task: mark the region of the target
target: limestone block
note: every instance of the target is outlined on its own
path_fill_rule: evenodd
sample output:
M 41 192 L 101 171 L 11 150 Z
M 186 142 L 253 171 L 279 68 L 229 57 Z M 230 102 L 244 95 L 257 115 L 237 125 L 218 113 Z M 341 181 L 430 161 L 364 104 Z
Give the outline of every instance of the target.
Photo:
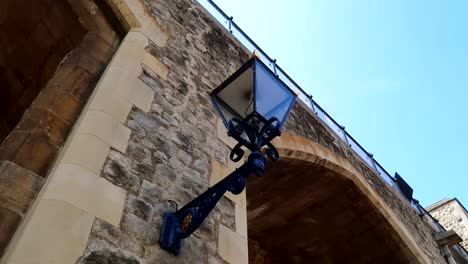
M 138 0 L 126 0 L 129 8 L 133 13 L 135 17 L 139 18 L 139 21 L 141 25 L 141 29 L 148 38 L 157 45 L 161 47 L 165 46 L 166 43 L 169 37 L 169 35 L 154 19 L 146 9 L 142 2 Z
M 316 155 L 314 149 L 315 143 L 305 138 L 296 136 L 289 133 L 285 130 L 280 137 L 275 138 L 271 143 L 279 149 L 283 148 L 296 151 L 295 152 L 294 158 L 303 160 L 307 159 L 307 154 L 311 154 Z
M 78 126 L 77 133 L 88 134 L 94 135 L 106 143 L 122 152 L 124 152 L 128 143 L 131 134 L 131 130 L 112 118 L 112 116 L 102 111 L 88 110 L 84 115 L 81 121 Z
M 11 249 L 11 255 L 6 258 L 5 263 L 14 264 L 52 264 L 75 263 L 79 257 L 83 254 L 94 219 L 91 215 L 65 202 L 56 200 L 41 200 L 27 221 L 24 225 L 24 229 Z
M 141 32 L 135 31 L 128 32 L 109 65 L 109 69 L 117 66 L 135 72 L 136 69 L 141 68 L 140 63 L 142 59 L 146 52 L 145 48 L 148 44 L 148 40 Z
M 235 163 L 231 161 L 228 162 L 228 166 L 226 166 L 215 160 L 212 160 L 211 165 L 211 170 L 209 182 L 210 186 L 212 186 L 219 182 L 219 181 L 223 179 L 236 169 L 242 165 L 242 161 Z M 225 195 L 226 197 L 235 203 L 242 203 L 243 198 L 245 202 L 245 189 L 241 194 L 237 195 L 235 195 L 229 192 L 226 192 Z
M 3 254 L 15 232 L 22 219 L 21 216 L 14 212 L 2 206 L 0 206 L 0 254 L 4 255 Z
M 113 130 L 112 133 L 112 137 L 110 145 L 116 149 L 124 153 L 126 149 L 129 141 L 130 140 L 131 130 L 125 126 L 117 122 L 114 122 Z
M 240 203 L 236 203 L 235 206 L 235 216 L 236 232 L 240 234 L 243 237 L 247 239 L 248 237 L 247 216 L 247 210 L 245 200 L 245 191 L 239 195 L 243 195 L 244 196 Z
M 108 144 L 111 144 L 110 140 L 112 137 L 112 117 L 108 114 L 101 111 L 90 110 L 85 112 L 81 120 L 78 125 L 77 133 L 86 134 L 91 134 L 97 137 Z
M 222 259 L 231 264 L 241 264 L 248 263 L 248 244 L 247 239 L 243 237 L 239 234 L 230 230 L 230 229 L 221 224 L 219 225 L 218 246 L 218 253 Z
M 142 81 L 140 79 L 136 79 L 135 84 L 132 88 L 131 94 L 130 97 L 130 101 L 136 106 L 145 112 L 148 112 L 151 108 L 151 107 L 155 94 L 154 90 L 147 85 Z
M 109 92 L 104 90 L 97 90 L 92 99 L 89 106 L 88 110 L 98 110 L 107 113 L 113 117 L 117 121 L 121 123 L 125 122 L 132 107 L 132 103 L 124 98 L 120 98 L 114 94 L 109 94 Z
M 137 70 L 131 70 L 124 67 L 114 65 L 106 71 L 97 87 L 98 91 L 105 93 L 110 98 L 121 98 L 130 101 L 129 99 L 133 86 L 137 79 L 138 73 L 134 72 Z M 141 71 L 141 67 L 137 68 Z
M 167 80 L 167 76 L 169 71 L 167 66 L 161 62 L 152 55 L 149 53 L 147 51 L 143 57 L 142 64 L 146 65 L 150 70 L 158 75 L 165 80 Z
M 60 164 L 53 174 L 42 199 L 53 199 L 67 202 L 95 217 L 102 219 L 116 226 L 120 225 L 119 224 L 125 202 L 126 195 L 126 191 L 114 185 L 105 179 L 87 169 L 75 164 Z
M 237 163 L 232 162 L 232 161 L 228 162 L 228 166 L 226 166 L 219 162 L 215 160 L 212 160 L 211 165 L 211 169 L 210 182 L 209 180 L 210 186 L 212 186 L 224 178 L 229 174 L 242 165 L 242 161 L 241 161 Z
M 78 164 L 92 171 L 97 174 L 99 174 L 101 170 L 106 158 L 110 148 L 109 145 L 104 142 L 93 135 L 87 134 L 81 134 L 77 133 L 70 139 L 70 143 L 65 150 L 61 163 L 67 163 Z
M 138 76 L 142 70 L 141 61 L 145 61 L 153 72 L 167 76 L 168 68 L 145 51 L 143 47 L 137 48 L 149 57 L 146 59 L 135 60 L 135 54 L 129 55 L 133 61 L 133 68 L 127 65 L 123 66 L 115 63 L 106 71 L 98 85 L 90 104 L 90 110 L 101 110 L 108 113 L 121 123 L 125 122 L 132 105 L 132 104 L 146 112 L 150 110 L 152 102 L 154 98 L 154 91 L 139 79 Z M 119 60 L 127 60 L 122 58 Z

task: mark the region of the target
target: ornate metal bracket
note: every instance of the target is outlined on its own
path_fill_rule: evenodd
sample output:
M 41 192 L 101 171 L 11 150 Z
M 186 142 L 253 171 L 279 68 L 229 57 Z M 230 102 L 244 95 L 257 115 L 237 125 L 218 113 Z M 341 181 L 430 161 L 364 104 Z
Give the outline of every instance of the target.
M 232 150 L 230 154 L 230 159 L 235 162 L 241 160 L 244 154 L 241 146 L 244 146 L 253 152 L 258 151 L 264 146 L 266 146 L 266 155 L 272 160 L 278 160 L 279 156 L 278 152 L 274 146 L 269 142 L 274 138 L 281 135 L 279 128 L 279 122 L 275 117 L 268 120 L 265 119 L 260 115 L 254 112 L 243 120 L 237 118 L 233 118 L 229 121 L 228 128 L 228 135 L 239 142 Z M 253 127 L 248 123 L 253 123 L 263 124 L 260 128 Z
M 240 194 L 245 187 L 248 176 L 253 173 L 259 176 L 263 175 L 265 163 L 265 158 L 260 151 L 254 151 L 249 156 L 248 161 L 225 178 L 180 209 L 175 212 L 165 212 L 159 242 L 161 247 L 171 252 L 175 255 L 179 255 L 182 243 L 182 239 L 186 238 L 192 234 L 202 223 L 206 218 L 227 190 L 234 194 Z

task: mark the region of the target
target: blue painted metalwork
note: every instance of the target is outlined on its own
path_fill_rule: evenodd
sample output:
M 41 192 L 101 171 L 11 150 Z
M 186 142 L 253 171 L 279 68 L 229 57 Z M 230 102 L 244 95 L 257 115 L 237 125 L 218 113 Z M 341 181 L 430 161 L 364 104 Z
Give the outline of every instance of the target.
M 214 105 L 226 126 L 228 135 L 239 142 L 232 150 L 230 154 L 230 159 L 236 162 L 241 160 L 244 154 L 242 147 L 248 148 L 251 152 L 246 163 L 245 163 L 229 175 L 183 207 L 175 212 L 165 212 L 159 242 L 160 246 L 176 255 L 180 254 L 183 239 L 191 235 L 203 222 L 224 194 L 228 191 L 236 195 L 241 193 L 244 189 L 249 175 L 254 174 L 262 177 L 265 167 L 265 155 L 274 161 L 280 159 L 277 149 L 269 142 L 274 138 L 280 135 L 280 130 L 283 124 L 296 100 L 296 96 L 277 76 L 254 56 L 218 87 L 212 91 L 210 95 Z M 250 113 L 240 113 L 235 110 L 237 101 L 235 97 L 240 94 L 243 99 L 243 94 L 239 92 L 238 87 L 230 85 L 240 76 L 247 76 L 249 82 L 243 83 L 248 93 L 253 98 L 244 99 L 240 102 L 246 104 L 247 108 L 254 104 Z M 259 93 L 256 86 L 268 87 L 268 94 L 261 94 L 261 102 L 257 103 Z M 222 99 L 219 94 L 225 91 L 231 92 L 227 98 Z M 274 98 L 275 91 L 281 94 L 279 101 Z M 258 109 L 263 103 L 268 105 L 267 111 L 263 108 Z M 273 115 L 268 119 L 264 117 L 265 112 L 267 116 Z M 261 74 L 256 74 L 257 68 Z M 264 148 L 265 154 L 260 151 Z
M 245 187 L 248 176 L 253 173 L 259 176 L 263 175 L 265 163 L 265 158 L 260 151 L 254 151 L 249 156 L 248 161 L 230 174 L 225 178 L 210 188 L 202 194 L 180 209 L 175 212 L 165 212 L 159 242 L 161 247 L 171 252 L 175 255 L 179 255 L 182 244 L 182 240 L 191 235 L 203 222 L 224 194 L 228 191 L 236 195 L 241 193 Z

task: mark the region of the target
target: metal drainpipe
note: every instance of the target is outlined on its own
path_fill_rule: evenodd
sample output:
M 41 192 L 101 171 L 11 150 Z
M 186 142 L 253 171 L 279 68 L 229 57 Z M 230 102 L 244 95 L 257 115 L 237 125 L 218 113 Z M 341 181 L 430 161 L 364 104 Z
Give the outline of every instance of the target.
M 447 261 L 448 264 L 457 264 L 453 257 L 453 256 L 448 246 L 449 245 L 443 245 L 442 247 L 442 251 L 443 255 Z

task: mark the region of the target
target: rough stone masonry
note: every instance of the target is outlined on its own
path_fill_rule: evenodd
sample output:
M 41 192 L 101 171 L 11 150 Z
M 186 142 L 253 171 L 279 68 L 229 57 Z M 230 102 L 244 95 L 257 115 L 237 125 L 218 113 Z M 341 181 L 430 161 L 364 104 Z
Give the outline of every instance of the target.
M 466 249 L 468 249 L 468 213 L 463 205 L 455 198 L 451 199 L 444 199 L 428 207 L 428 211 L 437 219 L 442 226 L 448 230 L 453 229 L 463 240 L 460 244 Z
M 79 262 L 86 263 L 224 263 L 217 255 L 217 226 L 221 223 L 230 228 L 235 229 L 233 203 L 224 197 L 198 231 L 189 238 L 184 241 L 185 245 L 181 255 L 175 258 L 158 246 L 158 241 L 163 211 L 175 210 L 174 204 L 167 200 L 173 200 L 181 207 L 208 188 L 210 164 L 213 159 L 223 164 L 227 163 L 229 148 L 216 137 L 217 116 L 207 94 L 232 73 L 248 58 L 249 54 L 220 28 L 205 12 L 189 1 L 145 1 L 146 6 L 158 23 L 170 33 L 170 37 L 164 49 L 150 44 L 146 49 L 153 55 L 170 68 L 167 80 L 162 79 L 145 67 L 142 68 L 141 80 L 157 92 L 150 112 L 146 113 L 136 108 L 131 111 L 126 124 L 132 130 L 130 142 L 125 152 L 111 149 L 102 173 L 103 177 L 128 191 L 128 195 L 119 229 L 97 218 L 93 226 L 86 251 Z

